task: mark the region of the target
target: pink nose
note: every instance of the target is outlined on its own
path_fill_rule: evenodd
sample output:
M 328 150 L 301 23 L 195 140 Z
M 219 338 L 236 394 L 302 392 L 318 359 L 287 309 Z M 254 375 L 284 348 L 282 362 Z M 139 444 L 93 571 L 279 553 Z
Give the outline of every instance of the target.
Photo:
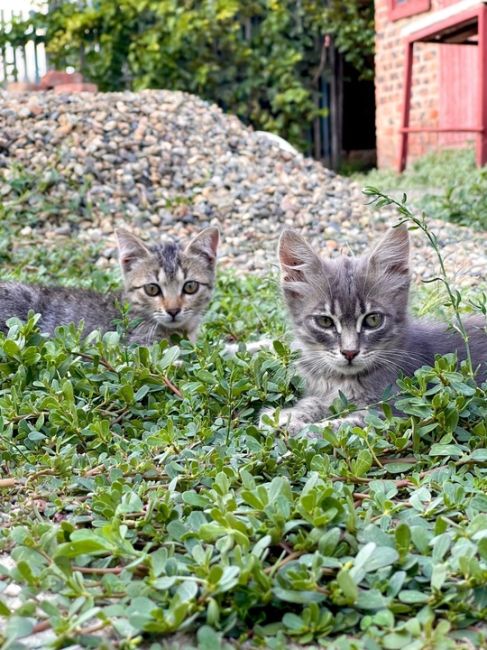
M 359 350 L 340 350 L 341 354 L 350 362 L 359 354 Z

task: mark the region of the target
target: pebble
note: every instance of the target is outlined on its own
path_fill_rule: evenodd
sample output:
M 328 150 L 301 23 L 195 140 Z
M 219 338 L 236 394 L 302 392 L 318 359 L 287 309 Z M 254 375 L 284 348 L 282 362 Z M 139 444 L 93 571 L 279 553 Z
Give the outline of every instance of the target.
M 186 93 L 162 90 L 149 90 L 141 92 L 103 93 L 63 96 L 47 92 L 35 96 L 0 92 L 0 194 L 5 205 L 14 204 L 18 197 L 9 182 L 19 166 L 43 182 L 45 199 L 56 206 L 56 211 L 40 213 L 35 226 L 20 227 L 20 237 L 54 240 L 74 236 L 80 243 L 105 241 L 109 251 L 116 247 L 114 229 L 125 225 L 149 241 L 165 236 L 190 237 L 207 224 L 219 225 L 222 235 L 220 266 L 255 273 L 274 271 L 276 264 L 275 249 L 281 229 L 294 226 L 317 249 L 328 255 L 360 253 L 388 227 L 398 221 L 394 208 L 372 209 L 358 184 L 325 168 L 320 162 L 305 157 L 279 138 L 256 132 L 216 106 Z M 482 285 L 487 261 L 487 234 L 430 218 L 430 226 L 439 235 L 446 261 L 458 286 Z M 413 234 L 413 271 L 416 281 L 436 275 L 439 269 L 434 253 L 421 235 Z M 116 255 L 101 254 L 99 266 L 115 265 Z M 32 205 L 41 205 L 39 197 L 32 196 Z

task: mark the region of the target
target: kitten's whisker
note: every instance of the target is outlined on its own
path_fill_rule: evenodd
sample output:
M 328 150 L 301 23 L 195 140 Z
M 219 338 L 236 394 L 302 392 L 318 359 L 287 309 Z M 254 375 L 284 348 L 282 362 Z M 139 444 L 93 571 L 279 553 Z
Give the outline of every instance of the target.
M 386 356 L 407 361 L 412 361 L 416 362 L 427 363 L 427 359 L 424 354 L 418 353 L 409 352 L 407 353 L 403 352 L 385 351 Z
M 377 352 L 389 354 L 394 354 L 399 355 L 410 358 L 411 357 L 424 358 L 424 355 L 421 353 L 417 353 L 413 351 L 396 348 L 378 348 Z
M 389 359 L 385 358 L 378 357 L 376 366 L 378 367 L 385 366 L 392 367 L 399 370 L 403 370 L 402 366 L 399 364 Z

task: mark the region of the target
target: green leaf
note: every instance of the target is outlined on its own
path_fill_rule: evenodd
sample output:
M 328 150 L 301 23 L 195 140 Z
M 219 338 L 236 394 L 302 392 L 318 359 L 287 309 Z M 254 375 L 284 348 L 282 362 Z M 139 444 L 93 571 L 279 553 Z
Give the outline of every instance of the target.
M 16 342 L 10 339 L 7 339 L 3 341 L 3 349 L 6 354 L 11 357 L 15 357 L 20 354 L 20 349 Z
M 34 622 L 32 619 L 19 616 L 11 616 L 8 620 L 5 627 L 5 635 L 8 640 L 13 640 L 29 636 L 32 632 L 34 627 Z
M 149 385 L 145 385 L 141 386 L 137 391 L 134 396 L 134 400 L 136 401 L 140 401 L 146 396 L 150 389 Z
M 400 601 L 405 603 L 412 604 L 418 604 L 427 603 L 431 597 L 427 594 L 416 590 L 403 590 L 399 593 L 398 597 Z
M 433 567 L 431 577 L 431 585 L 432 589 L 441 590 L 446 579 L 448 575 L 448 569 L 446 565 L 440 564 L 435 564 Z
M 374 589 L 368 590 L 359 590 L 359 595 L 357 600 L 356 605 L 359 609 L 366 610 L 377 610 L 385 608 L 389 605 L 389 599 L 383 596 L 378 590 Z
M 220 637 L 209 625 L 205 625 L 198 629 L 197 633 L 198 647 L 199 650 L 219 650 L 221 647 L 221 642 Z
M 176 591 L 175 596 L 179 603 L 185 603 L 190 601 L 194 599 L 197 595 L 198 589 L 196 582 L 190 580 L 186 580 L 179 585 Z
M 272 590 L 275 597 L 286 602 L 289 602 L 298 604 L 319 603 L 325 601 L 325 596 L 319 592 L 309 591 L 300 591 L 285 589 L 276 586 Z
M 468 459 L 477 462 L 487 462 L 487 449 L 475 449 L 470 455 L 469 453 Z
M 351 605 L 357 600 L 358 594 L 358 589 L 355 583 L 350 574 L 346 569 L 342 569 L 337 575 L 337 581 L 340 588 L 342 592 L 346 598 L 347 604 Z
M 9 608 L 5 602 L 4 601 L 0 599 L 0 615 L 3 616 L 7 617 L 11 615 L 11 612 Z
M 373 552 L 367 560 L 363 568 L 368 573 L 372 572 L 384 567 L 394 564 L 399 558 L 398 552 L 393 548 L 385 546 L 380 546 L 375 548 Z
M 158 367 L 160 370 L 164 370 L 169 367 L 173 365 L 178 358 L 180 353 L 180 350 L 178 346 L 174 346 L 167 349 L 164 354 L 162 358 L 158 362 Z
M 408 551 L 411 543 L 411 531 L 408 525 L 404 523 L 400 523 L 396 528 L 395 533 L 396 546 L 398 551 L 401 558 L 404 558 Z
M 385 635 L 382 640 L 383 647 L 387 650 L 401 650 L 406 647 L 411 640 L 411 635 L 406 632 L 392 632 Z
M 460 456 L 463 454 L 463 450 L 458 445 L 450 444 L 433 444 L 429 452 L 429 456 Z

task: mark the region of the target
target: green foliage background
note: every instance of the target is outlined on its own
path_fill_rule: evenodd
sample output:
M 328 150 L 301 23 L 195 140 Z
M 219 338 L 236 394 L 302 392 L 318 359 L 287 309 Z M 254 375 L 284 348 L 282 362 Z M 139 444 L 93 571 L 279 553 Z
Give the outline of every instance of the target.
M 99 0 L 92 2 L 61 2 L 47 14 L 37 13 L 27 22 L 17 23 L 11 32 L 0 36 L 0 44 L 7 41 L 19 44 L 25 41 L 31 24 L 43 29 L 52 65 L 60 67 L 70 64 L 80 71 L 105 91 L 126 89 L 163 88 L 187 91 L 219 104 L 257 128 L 276 132 L 297 145 L 302 145 L 314 119 L 324 113 L 317 100 L 318 81 L 327 66 L 323 58 L 323 39 L 326 34 L 332 35 L 338 49 L 363 76 L 372 76 L 373 28 L 373 4 L 347 0 L 332 0 L 328 5 L 321 0 L 173 0 Z
M 487 230 L 487 168 L 478 168 L 475 161 L 475 152 L 473 148 L 445 150 L 430 153 L 411 164 L 402 175 L 390 170 L 374 170 L 366 174 L 355 174 L 355 180 L 378 186 L 383 189 L 401 194 L 405 191 L 415 207 L 439 218 L 480 230 Z

